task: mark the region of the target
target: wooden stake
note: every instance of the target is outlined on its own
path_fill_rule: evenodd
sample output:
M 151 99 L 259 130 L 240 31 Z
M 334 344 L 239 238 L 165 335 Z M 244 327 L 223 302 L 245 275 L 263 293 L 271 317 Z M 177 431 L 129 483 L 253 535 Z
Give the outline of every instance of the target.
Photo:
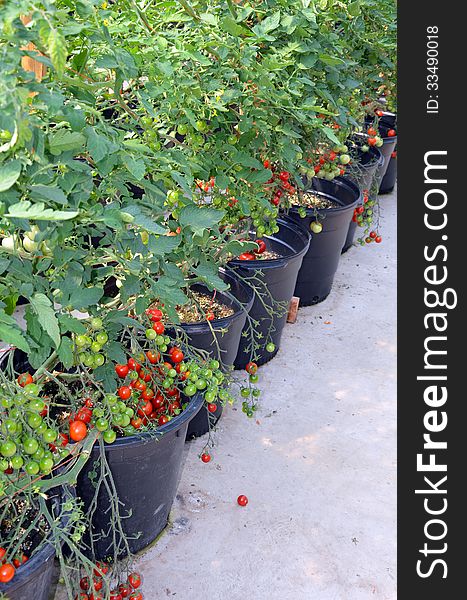
M 46 72 L 46 66 L 40 62 L 28 56 L 24 56 L 21 60 L 22 67 L 26 70 L 34 72 L 36 77 L 36 81 L 40 81 L 44 76 Z M 37 50 L 36 46 L 31 42 L 21 48 L 25 50 L 32 51 Z M 22 16 L 21 20 L 24 25 L 26 25 L 32 20 L 30 16 Z
M 287 322 L 292 324 L 296 322 L 300 299 L 297 297 L 293 297 L 290 302 L 289 307 L 289 309 L 287 318 Z

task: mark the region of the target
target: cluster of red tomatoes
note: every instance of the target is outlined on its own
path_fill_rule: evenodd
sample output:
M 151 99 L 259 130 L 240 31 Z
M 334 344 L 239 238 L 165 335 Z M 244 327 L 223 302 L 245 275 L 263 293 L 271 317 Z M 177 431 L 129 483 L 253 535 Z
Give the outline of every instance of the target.
M 263 254 L 266 250 L 266 243 L 261 239 L 256 239 L 255 242 L 259 245 L 257 249 L 243 253 L 238 257 L 238 260 L 244 260 L 248 261 L 253 260 L 257 260 L 259 256 Z
M 206 193 L 210 192 L 215 186 L 215 179 L 216 178 L 212 177 L 207 181 L 200 180 L 196 180 L 196 185 L 198 188 Z
M 8 562 L 5 558 L 6 554 L 6 550 L 2 547 L 0 547 L 0 583 L 7 583 L 12 580 L 16 573 L 16 569 L 26 562 L 28 559 L 27 555 L 23 554 L 16 558 L 14 558 L 12 562 Z
M 369 198 L 369 194 L 368 190 L 364 190 L 363 195 L 363 204 L 357 207 L 354 211 L 352 221 L 357 223 L 359 227 L 367 226 L 368 230 L 373 220 L 373 209 L 375 202 Z M 376 231 L 370 231 L 369 235 L 365 239 L 366 244 L 374 241 L 377 243 L 382 243 L 382 238 Z
M 109 565 L 101 562 L 96 564 L 96 568 L 94 570 L 92 579 L 86 576 L 80 580 L 81 593 L 76 598 L 76 600 L 104 600 L 105 596 L 103 592 L 104 582 L 104 577 L 108 575 L 109 571 Z M 142 584 L 142 579 L 139 573 L 133 571 L 128 577 L 126 581 L 119 584 L 117 588 L 111 591 L 109 598 L 111 600 L 143 600 L 143 595 L 140 589 Z
M 278 206 L 284 193 L 293 195 L 296 191 L 296 189 L 290 182 L 290 173 L 287 171 L 281 171 L 275 174 L 273 166 L 267 158 L 263 163 L 264 167 L 271 170 L 273 174 L 271 179 L 266 183 L 275 185 L 270 188 L 273 194 L 270 201 L 274 206 Z

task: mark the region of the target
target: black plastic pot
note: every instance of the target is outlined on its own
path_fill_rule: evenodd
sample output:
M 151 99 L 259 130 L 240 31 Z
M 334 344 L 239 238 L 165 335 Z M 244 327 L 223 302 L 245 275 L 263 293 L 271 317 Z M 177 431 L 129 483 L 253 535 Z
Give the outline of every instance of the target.
M 233 308 L 235 312 L 231 316 L 209 322 L 189 323 L 183 323 L 179 325 L 188 336 L 188 343 L 195 348 L 206 351 L 211 358 L 219 360 L 224 367 L 230 367 L 234 362 L 238 349 L 240 338 L 246 319 L 247 314 L 253 304 L 254 296 L 253 289 L 241 282 L 234 271 L 220 269 L 219 274 L 220 278 L 230 285 L 230 289 L 222 292 L 216 292 L 216 299 L 227 306 Z M 195 291 L 213 295 L 204 284 L 196 284 L 191 287 Z
M 368 152 L 358 151 L 359 161 L 356 168 L 349 167 L 346 172 L 346 177 L 355 183 L 361 191 L 367 190 L 371 190 L 374 178 L 379 176 L 378 174 L 384 163 L 384 158 L 379 148 L 371 147 Z M 345 253 L 353 244 L 357 227 L 357 223 L 351 219 L 342 253 Z
M 233 365 L 238 349 L 241 335 L 246 321 L 247 315 L 253 303 L 254 293 L 252 288 L 242 283 L 234 271 L 220 269 L 219 274 L 220 278 L 230 285 L 230 290 L 223 292 L 216 292 L 216 299 L 226 305 L 234 309 L 234 315 L 209 322 L 191 323 L 185 323 L 179 324 L 188 337 L 188 342 L 192 347 L 206 351 L 211 358 L 220 361 L 224 368 L 229 368 Z M 187 439 L 192 439 L 205 434 L 218 422 L 223 410 L 222 404 L 218 401 L 215 413 L 208 413 L 206 403 L 194 418 L 189 423 L 187 433 Z M 193 290 L 205 293 L 212 294 L 207 287 L 201 284 L 197 284 L 192 287 Z
M 313 236 L 312 242 L 304 258 L 298 277 L 294 295 L 300 297 L 300 306 L 307 306 L 321 302 L 327 297 L 331 289 L 354 209 L 361 200 L 361 192 L 357 185 L 345 177 L 338 177 L 331 181 L 313 177 L 309 190 L 318 195 L 323 196 L 338 203 L 340 208 L 318 210 L 323 229 L 319 234 Z M 313 209 L 308 209 L 306 217 L 302 218 L 298 213 L 298 209 L 293 207 L 288 215 L 308 230 L 312 222 L 317 220 Z
M 397 157 L 391 156 L 386 172 L 381 182 L 379 190 L 379 194 L 385 194 L 389 193 L 394 189 L 396 181 L 397 175 Z
M 380 149 L 383 155 L 384 159 L 384 163 L 378 174 L 380 181 L 380 186 L 383 179 L 389 167 L 392 152 L 394 151 L 397 143 L 397 136 L 391 137 L 383 137 L 383 145 Z M 383 135 L 383 133 L 380 134 Z M 381 192 L 381 186 L 380 189 Z
M 273 236 L 266 236 L 268 249 L 281 255 L 278 259 L 244 261 L 236 260 L 232 261 L 228 264 L 247 282 L 257 277 L 267 289 L 268 294 L 261 293 L 261 298 L 256 295 L 249 315 L 255 320 L 259 322 L 258 329 L 263 336 L 264 344 L 257 350 L 256 361 L 258 365 L 264 364 L 273 358 L 279 349 L 282 333 L 286 320 L 288 309 L 288 305 L 293 295 L 298 272 L 302 263 L 303 258 L 310 244 L 311 235 L 294 222 L 287 218 L 280 218 L 278 222 L 279 232 Z M 250 343 L 247 325 L 244 330 L 248 337 L 242 335 L 234 365 L 236 369 L 244 369 L 250 358 L 250 352 L 246 351 Z M 284 304 L 284 310 L 279 311 L 277 306 L 274 307 L 275 313 L 272 318 L 267 309 L 272 310 L 274 301 Z M 268 353 L 266 349 L 267 342 L 272 342 L 275 346 L 274 353 Z M 258 283 L 252 282 L 252 286 L 257 287 Z
M 2 594 L 9 600 L 48 600 L 51 589 L 51 584 L 54 568 L 54 562 L 55 548 L 50 544 L 45 541 L 31 559 L 19 568 L 11 582 L 7 584 L 0 584 L 0 597 Z
M 8 600 L 49 600 L 52 584 L 52 580 L 54 572 L 54 567 L 55 547 L 50 543 L 44 541 L 30 559 L 17 570 L 13 579 L 7 584 L 0 584 L 0 596 L 4 595 Z M 49 500 L 55 508 L 58 515 L 60 510 L 60 503 L 62 499 L 66 499 L 62 492 L 58 493 L 49 492 Z M 66 526 L 68 516 L 62 516 L 62 523 Z
M 177 490 L 182 463 L 184 444 L 189 421 L 198 413 L 204 401 L 203 396 L 197 394 L 190 401 L 187 407 L 182 413 L 154 432 L 118 439 L 112 445 L 105 444 L 105 455 L 111 472 L 118 497 L 121 503 L 121 516 L 125 516 L 131 512 L 131 516 L 122 519 L 122 526 L 126 536 L 132 538 L 140 534 L 136 539 L 128 539 L 130 551 L 135 554 L 154 541 L 167 524 L 168 518 Z M 98 507 L 92 519 L 93 533 L 104 532 L 104 537 L 93 544 L 96 558 L 101 559 L 113 555 L 115 550 L 112 539 L 111 517 L 109 513 L 109 496 L 102 485 L 98 497 Z M 92 481 L 92 471 L 98 467 L 100 454 L 100 446 L 94 446 L 89 459 L 78 478 L 77 493 L 83 500 L 85 512 L 89 510 L 95 491 Z

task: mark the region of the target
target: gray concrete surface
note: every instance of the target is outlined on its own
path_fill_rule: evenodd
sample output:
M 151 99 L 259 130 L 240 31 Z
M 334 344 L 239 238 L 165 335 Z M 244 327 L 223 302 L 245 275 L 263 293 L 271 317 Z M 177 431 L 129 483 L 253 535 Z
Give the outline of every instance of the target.
M 396 194 L 381 197 L 383 244 L 351 249 L 342 258 L 332 294 L 321 305 L 300 309 L 297 323 L 286 327 L 278 358 L 260 369 L 263 393 L 261 407 L 256 420 L 248 420 L 240 410 L 228 409 L 218 428 L 212 462 L 204 465 L 198 458 L 204 439 L 187 444 L 185 466 L 172 516 L 172 523 L 155 546 L 140 558 L 137 565 L 143 574 L 145 599 L 208 600 L 389 600 L 396 598 Z M 248 495 L 249 505 L 242 509 L 235 501 L 239 493 Z

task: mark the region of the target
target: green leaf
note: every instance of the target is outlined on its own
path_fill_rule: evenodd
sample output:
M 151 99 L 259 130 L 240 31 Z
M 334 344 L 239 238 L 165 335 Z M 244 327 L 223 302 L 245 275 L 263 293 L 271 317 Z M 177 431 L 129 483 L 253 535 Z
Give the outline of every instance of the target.
M 77 288 L 73 290 L 68 301 L 68 304 L 77 309 L 84 309 L 97 303 L 103 295 L 103 287 L 97 287 L 84 288 Z
M 67 55 L 67 47 L 65 37 L 57 30 L 51 30 L 48 37 L 48 50 L 53 66 L 60 78 L 63 75 L 65 67 Z
M 140 212 L 140 208 L 135 206 L 128 206 L 130 207 L 125 207 L 125 211 L 134 216 L 134 220 L 132 221 L 132 225 L 136 225 L 147 231 L 151 233 L 158 234 L 162 234 L 166 233 L 166 229 L 162 226 L 150 216 L 144 214 Z
M 57 211 L 45 207 L 44 203 L 38 202 L 33 204 L 29 201 L 21 201 L 9 207 L 9 210 L 5 217 L 31 220 L 38 220 L 59 221 L 72 219 L 79 215 L 79 211 Z
M 253 28 L 254 33 L 259 37 L 264 37 L 264 35 L 274 30 L 279 26 L 281 18 L 281 12 L 277 12 L 272 15 L 267 17 L 254 27 Z
M 328 127 L 323 127 L 323 131 L 328 138 L 329 139 L 334 143 L 339 145 L 341 143 L 340 141 L 334 133 L 333 130 Z
M 232 17 L 226 17 L 221 20 L 220 25 L 223 30 L 228 33 L 236 37 L 239 37 L 250 34 L 249 30 L 245 27 L 237 23 Z
M 169 235 L 161 236 L 150 238 L 148 245 L 150 251 L 157 256 L 162 256 L 171 252 L 176 249 L 179 245 L 181 241 L 180 236 L 167 236 Z
M 116 341 L 110 341 L 105 347 L 105 351 L 108 358 L 117 363 L 126 363 L 127 357 L 122 344 Z
M 210 229 L 218 224 L 222 219 L 224 215 L 224 211 L 208 207 L 201 207 L 193 205 L 189 205 L 182 208 L 180 212 L 180 224 L 184 227 L 190 227 L 195 233 L 202 234 L 205 229 Z
M 4 343 L 18 348 L 26 352 L 30 352 L 30 347 L 24 336 L 22 331 L 14 319 L 2 310 L 0 310 L 0 340 Z
M 245 152 L 238 152 L 235 156 L 235 161 L 239 163 L 243 166 L 258 169 L 263 169 L 262 163 L 258 160 Z
M 218 20 L 216 16 L 210 13 L 201 13 L 200 17 L 202 21 L 211 25 L 216 26 L 218 25 Z
M 57 348 L 59 347 L 61 339 L 59 323 L 51 301 L 43 293 L 37 292 L 30 299 L 30 303 L 35 313 L 42 328 L 52 340 Z
M 55 157 L 64 152 L 71 151 L 76 153 L 84 149 L 86 139 L 84 135 L 80 133 L 71 131 L 64 129 L 60 129 L 48 135 L 49 150 Z
M 57 351 L 58 356 L 64 367 L 68 369 L 72 367 L 74 363 L 73 348 L 72 340 L 67 337 L 63 337 Z
M 31 198 L 36 199 L 36 198 L 49 200 L 61 204 L 66 204 L 67 198 L 62 189 L 57 186 L 35 185 L 30 186 L 30 194 Z
M 353 2 L 351 2 L 348 6 L 348 11 L 350 15 L 355 17 L 359 16 L 361 11 L 360 8 L 360 2 L 361 1 L 357 0 Z
M 78 319 L 67 315 L 59 315 L 58 317 L 60 328 L 62 333 L 71 332 L 77 334 L 85 334 L 87 331 L 85 327 L 82 322 Z
M 215 263 L 211 263 L 206 261 L 194 269 L 194 271 L 210 289 L 215 289 L 221 291 L 223 291 L 229 288 L 229 285 L 222 280 L 218 275 L 219 267 Z
M 319 54 L 319 59 L 324 63 L 329 66 L 335 66 L 344 64 L 344 62 L 342 59 L 324 54 Z
M 113 363 L 109 361 L 103 365 L 93 370 L 93 376 L 96 380 L 101 382 L 103 386 L 105 393 L 114 392 L 118 384 L 117 378 L 114 367 Z
M 13 186 L 19 177 L 21 173 L 22 166 L 20 160 L 11 160 L 5 164 L 0 167 L 0 192 L 7 190 Z
M 89 152 L 91 156 L 96 163 L 100 161 L 113 151 L 114 151 L 119 147 L 116 145 L 109 141 L 106 137 L 99 134 L 95 132 L 94 128 L 88 126 L 86 129 L 87 143 L 87 147 Z
M 143 178 L 146 172 L 146 167 L 144 161 L 141 159 L 134 159 L 131 155 L 127 154 L 124 159 L 125 165 L 128 170 L 135 179 L 139 181 Z

